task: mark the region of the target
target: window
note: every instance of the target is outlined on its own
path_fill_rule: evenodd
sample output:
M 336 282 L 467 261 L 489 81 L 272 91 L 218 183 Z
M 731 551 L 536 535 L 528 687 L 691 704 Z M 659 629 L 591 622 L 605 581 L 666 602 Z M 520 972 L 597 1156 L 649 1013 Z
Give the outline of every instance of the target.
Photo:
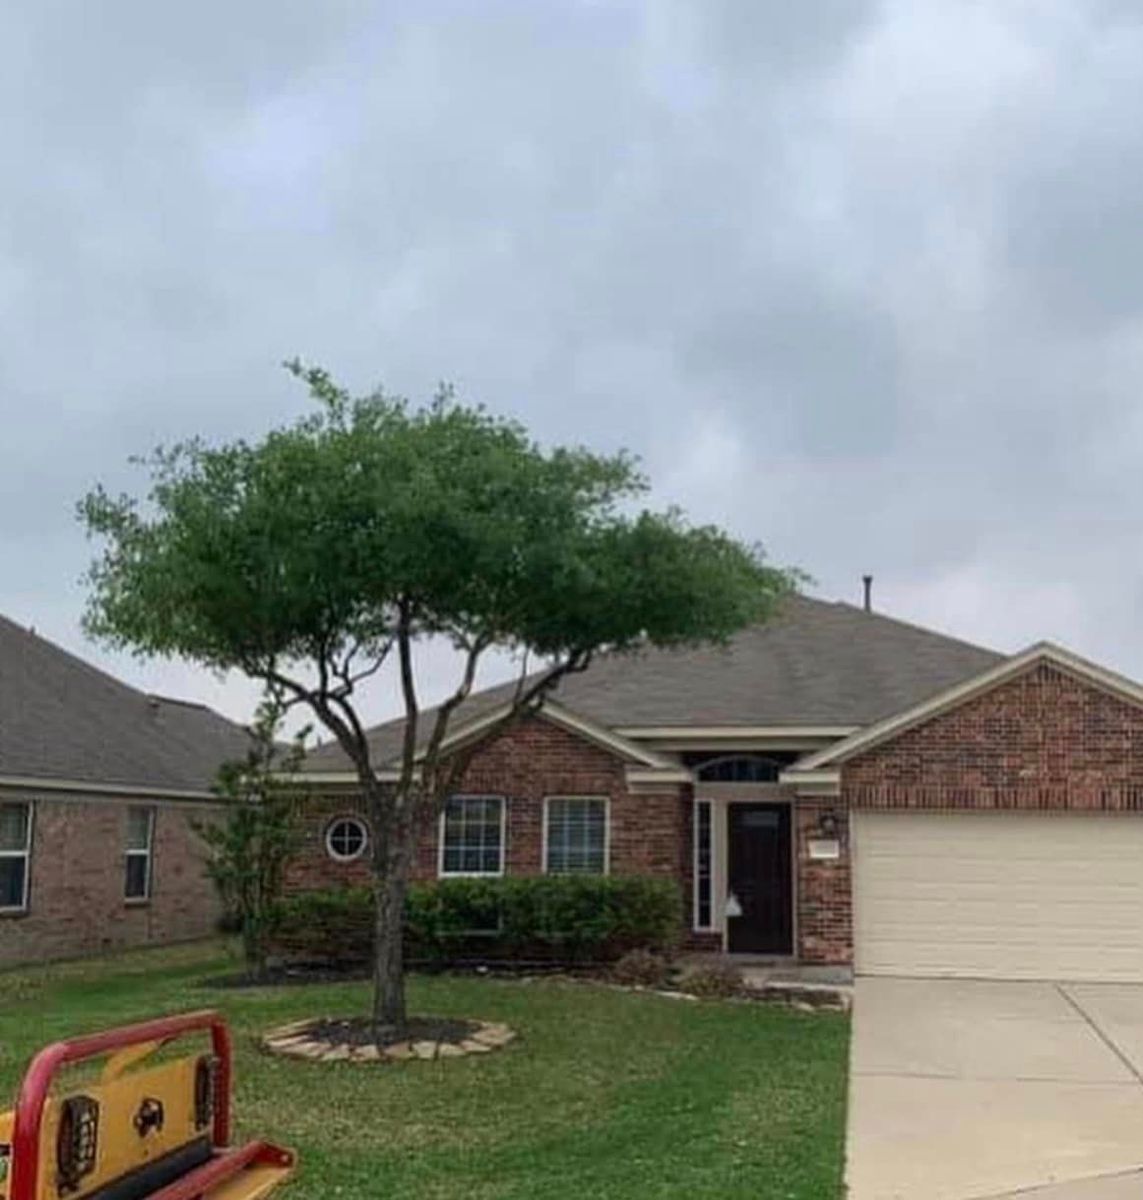
M 454 796 L 447 802 L 441 821 L 439 874 L 444 875 L 498 875 L 503 873 L 505 803 L 503 797 Z
M 545 870 L 550 873 L 565 874 L 605 874 L 608 868 L 608 833 L 607 802 L 606 798 L 551 797 L 546 800 L 545 817 Z
M 767 756 L 755 755 L 735 755 L 716 758 L 699 764 L 696 771 L 697 780 L 708 782 L 778 782 L 780 772 L 786 764 L 778 759 Z
M 29 863 L 32 827 L 32 806 L 28 803 L 2 803 L 0 807 L 0 911 L 25 911 L 28 904 L 29 876 Z
M 154 809 L 149 807 L 131 807 L 127 811 L 127 840 L 125 878 L 125 896 L 127 900 L 142 901 L 150 898 L 152 882 L 152 849 L 154 825 Z
M 368 826 L 358 817 L 339 817 L 332 821 L 326 829 L 325 842 L 327 852 L 332 859 L 343 862 L 355 860 L 363 854 L 368 845 L 369 837 Z
M 712 929 L 712 806 L 710 801 L 699 800 L 695 803 L 694 824 L 694 925 L 696 930 Z

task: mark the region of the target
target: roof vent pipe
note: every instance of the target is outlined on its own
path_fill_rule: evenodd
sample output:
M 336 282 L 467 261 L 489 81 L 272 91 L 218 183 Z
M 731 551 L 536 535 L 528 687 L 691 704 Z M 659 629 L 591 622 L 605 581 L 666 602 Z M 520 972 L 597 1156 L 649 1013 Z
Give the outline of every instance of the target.
M 867 613 L 872 611 L 872 605 L 871 601 L 873 577 L 870 573 L 863 575 L 864 595 L 864 609 Z

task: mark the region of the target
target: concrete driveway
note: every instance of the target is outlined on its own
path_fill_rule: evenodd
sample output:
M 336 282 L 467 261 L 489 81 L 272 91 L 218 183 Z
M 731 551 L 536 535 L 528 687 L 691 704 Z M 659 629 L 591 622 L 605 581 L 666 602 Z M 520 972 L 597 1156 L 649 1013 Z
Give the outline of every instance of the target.
M 969 1200 L 979 1198 L 1042 1200 L 1139 1200 L 1143 1197 L 1143 986 L 910 980 L 862 978 L 855 988 L 847 1173 L 850 1200 Z

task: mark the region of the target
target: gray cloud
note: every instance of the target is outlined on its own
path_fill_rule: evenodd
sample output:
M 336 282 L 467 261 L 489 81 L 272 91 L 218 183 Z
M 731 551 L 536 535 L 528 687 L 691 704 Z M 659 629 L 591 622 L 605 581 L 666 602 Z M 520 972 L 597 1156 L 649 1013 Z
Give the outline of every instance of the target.
M 77 627 L 87 550 L 71 512 L 93 480 L 138 487 L 125 460 L 163 440 L 253 433 L 303 412 L 306 399 L 276 366 L 294 352 L 325 362 L 351 383 L 428 396 L 438 379 L 526 421 L 543 438 L 641 451 L 661 502 L 676 502 L 810 569 L 826 594 L 856 597 L 862 571 L 874 570 L 883 607 L 1006 648 L 1049 635 L 1129 672 L 1143 674 L 1138 638 L 1141 412 L 1143 129 L 1138 122 L 1143 24 L 1134 5 L 1098 0 L 784 5 L 590 2 L 205 4 L 178 10 L 137 1 L 99 10 L 60 0 L 1 13 L 4 180 L 0 203 L 0 608 L 147 685 L 204 696 L 241 716 L 253 693 L 178 665 L 137 665 L 84 646 Z M 429 676 L 438 687 L 449 663 L 433 653 Z M 378 690 L 371 711 L 390 711 L 394 697 Z

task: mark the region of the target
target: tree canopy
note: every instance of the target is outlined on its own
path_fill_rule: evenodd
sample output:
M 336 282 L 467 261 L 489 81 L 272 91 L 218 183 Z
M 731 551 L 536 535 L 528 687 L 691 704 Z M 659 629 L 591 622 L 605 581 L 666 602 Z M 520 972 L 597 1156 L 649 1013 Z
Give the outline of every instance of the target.
M 519 424 L 458 403 L 447 388 L 423 409 L 379 393 L 354 399 L 322 369 L 288 364 L 319 404 L 311 415 L 255 441 L 212 445 L 199 439 L 157 451 L 148 460 L 150 492 L 140 500 L 95 490 L 81 502 L 81 517 L 104 545 L 91 570 L 87 628 L 102 639 L 142 654 L 184 657 L 218 669 L 238 669 L 263 682 L 287 703 L 307 704 L 353 762 L 372 823 L 376 942 L 374 1024 L 378 1030 L 405 1024 L 402 954 L 403 908 L 409 869 L 418 839 L 461 778 L 475 746 L 447 748 L 451 717 L 471 692 L 480 658 L 494 647 L 520 654 L 521 678 L 500 727 L 536 708 L 565 674 L 585 668 L 596 652 L 725 640 L 746 624 L 764 619 L 796 579 L 714 527 L 689 525 L 678 511 L 652 512 L 638 506 L 648 487 L 631 456 L 538 446 Z M 360 713 L 356 689 L 393 660 L 406 715 L 398 783 L 382 786 Z M 420 738 L 421 711 L 413 652 L 416 642 L 446 637 L 461 655 L 460 682 L 433 714 L 427 739 Z
M 541 659 L 568 659 L 598 650 L 718 640 L 767 615 L 792 578 L 715 528 L 689 526 L 677 512 L 633 511 L 647 485 L 632 457 L 558 448 L 545 452 L 515 423 L 457 403 L 447 390 L 421 410 L 379 393 L 354 400 L 321 369 L 289 364 L 320 404 L 317 412 L 260 440 L 212 446 L 198 439 L 159 451 L 144 462 L 151 472 L 151 492 L 144 502 L 95 490 L 80 505 L 88 530 L 105 538 L 105 549 L 92 568 L 88 628 L 107 641 L 146 654 L 183 656 L 220 669 L 237 668 L 257 677 L 306 663 L 345 687 L 390 647 L 402 619 L 415 636 L 444 635 L 462 650 L 494 646 L 527 651 Z

